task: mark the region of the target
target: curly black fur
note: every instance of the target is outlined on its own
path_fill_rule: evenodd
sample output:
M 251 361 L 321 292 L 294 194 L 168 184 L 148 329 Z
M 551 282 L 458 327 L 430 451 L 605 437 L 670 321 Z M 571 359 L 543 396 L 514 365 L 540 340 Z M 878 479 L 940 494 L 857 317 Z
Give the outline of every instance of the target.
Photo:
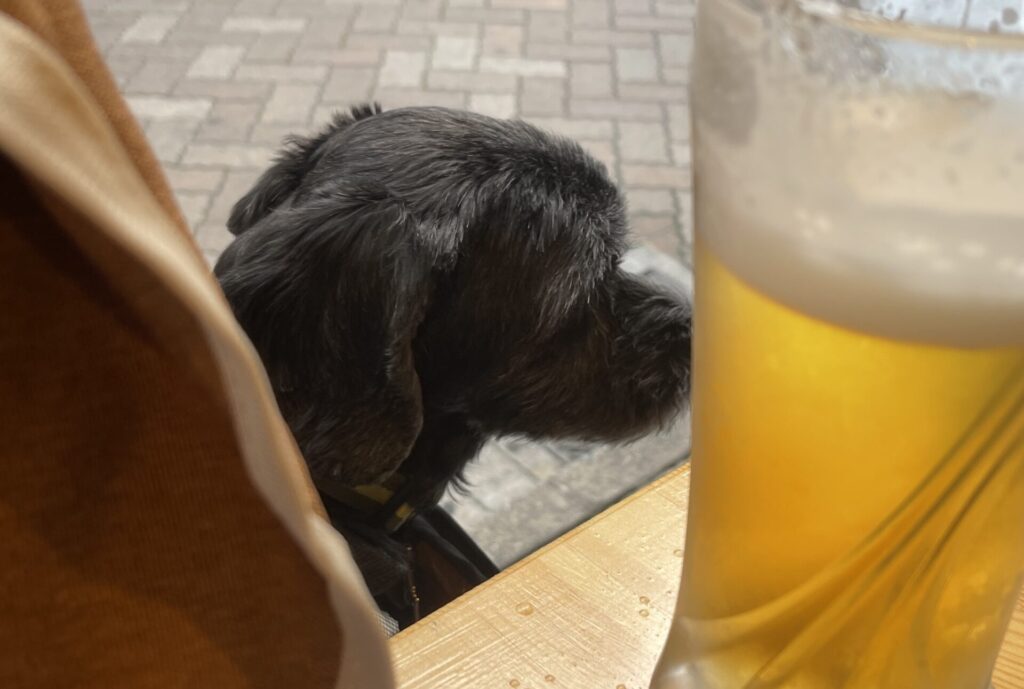
M 386 112 L 365 105 L 336 118 L 319 136 L 292 139 L 274 164 L 235 207 L 228 228 L 237 236 L 215 268 L 229 303 L 263 359 L 282 411 L 315 477 L 328 475 L 353 485 L 383 480 L 398 469 L 419 487 L 412 500 L 422 506 L 434 501 L 490 436 L 506 434 L 616 441 L 634 437 L 666 421 L 686 400 L 690 358 L 690 306 L 618 268 L 627 242 L 623 200 L 602 166 L 571 141 L 549 135 L 522 121 L 506 121 L 440 108 L 406 108 Z

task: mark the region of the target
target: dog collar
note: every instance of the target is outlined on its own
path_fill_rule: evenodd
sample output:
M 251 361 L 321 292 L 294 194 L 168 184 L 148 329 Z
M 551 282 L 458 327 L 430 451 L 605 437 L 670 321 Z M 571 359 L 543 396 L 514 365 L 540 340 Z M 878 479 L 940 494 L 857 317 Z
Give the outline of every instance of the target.
M 396 473 L 384 484 L 366 484 L 353 487 L 331 478 L 317 478 L 314 482 L 319 491 L 344 506 L 357 513 L 357 515 L 390 533 L 397 531 L 415 514 L 415 508 L 405 500 L 406 490 L 403 490 L 404 478 Z

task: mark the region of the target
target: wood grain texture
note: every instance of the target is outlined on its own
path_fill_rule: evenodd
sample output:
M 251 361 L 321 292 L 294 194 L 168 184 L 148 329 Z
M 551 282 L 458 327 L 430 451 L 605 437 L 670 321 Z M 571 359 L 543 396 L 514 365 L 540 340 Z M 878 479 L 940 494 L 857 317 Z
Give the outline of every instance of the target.
M 690 468 L 682 467 L 623 501 L 392 639 L 399 689 L 646 689 L 668 630 L 679 580 Z M 994 674 L 993 689 L 1024 689 L 1024 597 L 1020 598 Z

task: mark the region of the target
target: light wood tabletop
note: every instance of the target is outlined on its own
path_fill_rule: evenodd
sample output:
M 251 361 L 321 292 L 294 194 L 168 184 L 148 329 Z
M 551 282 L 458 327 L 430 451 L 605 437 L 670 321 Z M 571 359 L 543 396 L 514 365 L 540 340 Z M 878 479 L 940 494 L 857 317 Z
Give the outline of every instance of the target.
M 393 638 L 391 643 L 401 689 L 646 689 L 668 630 L 680 574 L 685 517 L 689 485 L 689 468 L 682 467 L 614 506 Z M 993 685 L 995 689 L 1024 689 L 1024 597 L 1020 598 L 996 668 Z

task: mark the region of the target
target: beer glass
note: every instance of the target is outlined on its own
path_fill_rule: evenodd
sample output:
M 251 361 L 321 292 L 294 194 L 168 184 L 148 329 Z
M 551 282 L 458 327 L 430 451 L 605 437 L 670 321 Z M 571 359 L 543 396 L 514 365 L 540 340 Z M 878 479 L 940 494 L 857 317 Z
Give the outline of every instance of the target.
M 699 0 L 691 97 L 695 169 L 696 263 L 692 482 L 682 585 L 673 626 L 652 686 L 663 689 L 985 689 L 1024 573 L 1024 43 L 1020 2 L 936 0 L 851 6 L 825 0 Z

